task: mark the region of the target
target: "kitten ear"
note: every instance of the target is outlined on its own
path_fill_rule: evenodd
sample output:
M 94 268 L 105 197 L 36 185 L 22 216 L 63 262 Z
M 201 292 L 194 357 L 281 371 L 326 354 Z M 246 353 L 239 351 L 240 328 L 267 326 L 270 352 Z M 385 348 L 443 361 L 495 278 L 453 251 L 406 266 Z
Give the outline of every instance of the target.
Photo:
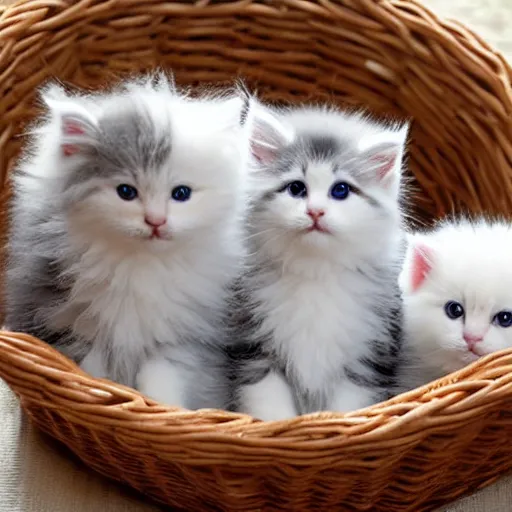
M 275 159 L 279 151 L 280 151 L 294 140 L 294 134 L 293 130 L 275 116 L 267 109 L 254 101 L 253 105 L 249 107 L 253 109 L 253 126 L 251 138 L 251 152 L 256 161 L 262 164 L 268 165 Z
M 366 137 L 361 143 L 359 148 L 362 156 L 369 166 L 369 171 L 372 172 L 379 182 L 386 186 L 397 181 L 400 177 L 403 157 L 407 139 L 408 130 L 408 126 L 406 125 L 397 131 L 376 134 Z
M 420 242 L 414 243 L 410 249 L 410 254 L 408 255 L 409 263 L 408 281 L 407 286 L 410 291 L 413 292 L 417 291 L 422 285 L 430 272 L 432 268 L 432 264 L 434 251 L 428 246 L 423 243 Z
M 52 116 L 56 121 L 58 125 L 60 146 L 62 155 L 66 157 L 85 152 L 93 147 L 96 143 L 98 139 L 98 123 L 96 118 L 83 106 L 79 102 L 65 95 L 63 89 L 55 86 L 49 89 L 43 94 L 42 98 Z

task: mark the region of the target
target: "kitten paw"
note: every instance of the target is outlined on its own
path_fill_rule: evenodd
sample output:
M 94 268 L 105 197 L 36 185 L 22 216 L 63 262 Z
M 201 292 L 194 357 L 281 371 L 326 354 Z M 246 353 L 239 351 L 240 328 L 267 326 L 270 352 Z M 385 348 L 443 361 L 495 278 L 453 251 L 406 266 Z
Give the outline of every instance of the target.
M 243 412 L 263 421 L 274 421 L 288 419 L 298 416 L 292 391 L 289 385 L 283 376 L 276 372 L 271 371 L 261 380 L 257 383 L 241 387 L 239 398 L 240 405 L 239 412 Z
M 185 407 L 184 402 L 184 384 L 178 368 L 166 359 L 150 359 L 142 364 L 136 379 L 136 388 L 143 394 L 152 399 L 167 405 L 178 407 Z

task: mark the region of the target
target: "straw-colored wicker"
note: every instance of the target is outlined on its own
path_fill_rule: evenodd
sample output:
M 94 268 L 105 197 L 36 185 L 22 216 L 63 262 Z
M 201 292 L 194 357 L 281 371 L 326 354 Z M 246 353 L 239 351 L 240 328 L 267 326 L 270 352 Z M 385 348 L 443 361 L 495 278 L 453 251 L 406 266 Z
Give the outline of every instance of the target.
M 35 116 L 34 90 L 52 75 L 77 86 L 96 88 L 119 76 L 160 66 L 174 69 L 179 83 L 224 82 L 241 75 L 268 100 L 328 100 L 368 106 L 376 112 L 402 115 L 414 119 L 410 164 L 419 188 L 416 213 L 422 220 L 460 210 L 508 213 L 512 208 L 511 157 L 511 71 L 504 59 L 473 33 L 457 23 L 441 21 L 416 1 L 358 0 L 310 0 L 164 2 L 152 0 L 24 0 L 0 14 L 0 164 L 3 187 L 20 151 L 23 127 Z M 211 410 L 192 412 L 161 406 L 124 387 L 91 378 L 47 345 L 23 334 L 0 334 L 0 374 L 18 395 L 26 412 L 40 428 L 63 442 L 93 468 L 107 476 L 126 483 L 160 501 L 190 511 L 214 510 L 237 511 L 307 510 L 392 512 L 429 510 L 493 480 L 512 467 L 512 351 L 492 355 L 443 380 L 362 411 L 343 415 L 326 413 L 273 423 L 258 422 L 246 416 Z M 5 233 L 5 215 L 0 230 Z

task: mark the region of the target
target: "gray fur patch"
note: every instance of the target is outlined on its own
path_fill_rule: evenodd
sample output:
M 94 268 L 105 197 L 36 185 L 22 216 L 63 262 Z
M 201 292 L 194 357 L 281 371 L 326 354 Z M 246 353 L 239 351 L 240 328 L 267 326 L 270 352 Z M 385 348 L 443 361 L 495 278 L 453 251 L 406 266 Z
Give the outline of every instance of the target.
M 125 98 L 123 102 L 116 103 L 114 107 L 106 111 L 99 124 L 101 139 L 98 149 L 98 157 L 106 163 L 110 163 L 117 167 L 130 169 L 134 171 L 150 172 L 151 170 L 161 168 L 169 158 L 171 151 L 171 128 L 170 119 L 167 131 L 157 131 L 148 111 L 144 104 L 136 101 L 132 98 Z
M 310 135 L 302 135 L 294 142 L 282 150 L 271 170 L 279 174 L 287 173 L 296 166 L 300 167 L 304 176 L 306 173 L 308 162 L 315 161 L 333 161 L 333 169 L 335 163 L 343 158 L 344 147 L 342 143 L 334 137 Z
M 309 135 L 307 136 L 303 136 L 301 142 L 304 154 L 309 159 L 315 161 L 323 161 L 336 160 L 336 157 L 342 153 L 342 146 L 340 140 L 339 140 L 333 136 L 327 136 Z
M 168 159 L 172 149 L 170 120 L 168 130 L 157 132 L 148 112 L 145 106 L 131 98 L 124 99 L 105 111 L 104 115 L 100 118 L 97 138 L 91 152 L 87 154 L 83 164 L 75 167 L 73 175 L 69 177 L 68 186 L 79 184 L 83 185 L 93 177 L 108 178 L 112 175 L 127 172 L 132 175 L 135 181 L 139 173 L 153 172 L 163 166 Z

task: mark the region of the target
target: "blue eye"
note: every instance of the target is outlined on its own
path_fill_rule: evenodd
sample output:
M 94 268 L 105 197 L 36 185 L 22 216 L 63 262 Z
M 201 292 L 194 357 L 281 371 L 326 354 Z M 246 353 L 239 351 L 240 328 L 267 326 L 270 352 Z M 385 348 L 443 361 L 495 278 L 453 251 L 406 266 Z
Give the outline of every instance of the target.
M 174 201 L 184 202 L 190 199 L 192 193 L 192 189 L 190 187 L 183 185 L 179 185 L 172 190 L 171 195 L 172 199 L 176 200 Z
M 295 198 L 303 198 L 307 196 L 307 188 L 304 182 L 296 180 L 290 183 L 285 186 L 282 190 L 283 191 L 287 190 L 290 195 Z
M 454 301 L 450 301 L 445 304 L 444 309 L 447 316 L 451 319 L 457 319 L 461 317 L 465 314 L 463 306 L 458 302 Z
M 331 197 L 337 200 L 342 200 L 346 199 L 349 194 L 351 190 L 351 189 L 350 185 L 345 182 L 336 182 L 331 188 L 330 193 Z
M 137 198 L 138 194 L 137 190 L 135 187 L 125 184 L 121 184 L 116 189 L 118 194 L 120 198 L 126 201 L 131 201 Z
M 512 326 L 512 312 L 504 310 L 497 313 L 494 318 L 493 321 L 499 325 L 500 326 L 506 328 Z

